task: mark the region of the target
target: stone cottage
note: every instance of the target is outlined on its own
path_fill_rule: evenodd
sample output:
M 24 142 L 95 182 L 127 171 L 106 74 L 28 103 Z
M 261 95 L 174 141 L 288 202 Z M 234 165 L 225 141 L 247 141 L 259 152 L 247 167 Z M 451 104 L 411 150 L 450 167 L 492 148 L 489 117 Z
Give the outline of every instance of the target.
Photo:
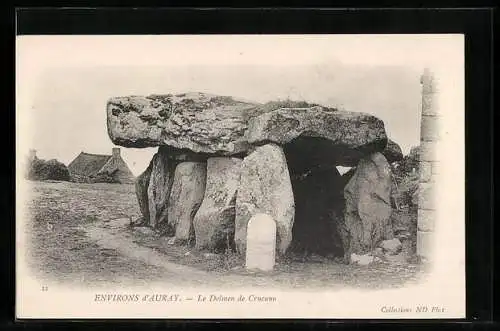
M 276 248 L 278 256 L 292 251 L 350 258 L 352 253 L 363 254 L 371 251 L 383 240 L 392 238 L 391 211 L 391 174 L 390 163 L 402 159 L 401 148 L 388 138 L 383 121 L 366 113 L 343 111 L 315 104 L 286 101 L 261 104 L 237 100 L 233 97 L 196 93 L 117 97 L 109 100 L 107 106 L 108 134 L 115 145 L 138 148 L 158 146 L 158 150 L 145 171 L 136 180 L 136 193 L 144 221 L 151 227 L 164 229 L 178 240 L 194 242 L 198 249 L 220 251 L 230 246 L 241 254 L 245 253 L 247 224 L 252 216 L 261 213 L 271 216 L 277 224 Z M 353 167 L 342 176 L 335 166 Z
M 125 184 L 134 182 L 135 178 L 128 166 L 121 156 L 120 152 L 120 148 L 112 148 L 112 155 L 102 155 L 86 153 L 82 151 L 68 166 L 71 178 L 72 181 L 79 182 L 90 183 L 103 182 L 120 183 Z

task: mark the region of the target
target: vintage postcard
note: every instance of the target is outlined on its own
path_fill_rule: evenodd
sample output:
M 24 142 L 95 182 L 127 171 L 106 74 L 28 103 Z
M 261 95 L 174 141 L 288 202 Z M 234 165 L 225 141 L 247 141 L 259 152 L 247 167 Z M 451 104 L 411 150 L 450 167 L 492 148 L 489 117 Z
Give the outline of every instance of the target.
M 450 34 L 400 35 L 164 35 L 90 36 L 82 35 L 18 36 L 16 42 L 16 131 L 17 135 L 16 264 L 16 314 L 18 319 L 43 318 L 181 318 L 248 319 L 255 318 L 398 319 L 465 318 L 464 36 Z

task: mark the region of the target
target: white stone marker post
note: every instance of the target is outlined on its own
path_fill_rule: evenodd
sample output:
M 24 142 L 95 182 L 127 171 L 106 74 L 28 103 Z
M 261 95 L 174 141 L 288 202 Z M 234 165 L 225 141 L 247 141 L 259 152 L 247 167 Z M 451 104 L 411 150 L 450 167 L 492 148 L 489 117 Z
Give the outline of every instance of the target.
M 266 214 L 257 214 L 252 216 L 248 223 L 247 228 L 246 261 L 246 269 L 254 269 L 264 271 L 269 271 L 273 270 L 275 263 L 276 237 L 276 224 L 272 217 Z

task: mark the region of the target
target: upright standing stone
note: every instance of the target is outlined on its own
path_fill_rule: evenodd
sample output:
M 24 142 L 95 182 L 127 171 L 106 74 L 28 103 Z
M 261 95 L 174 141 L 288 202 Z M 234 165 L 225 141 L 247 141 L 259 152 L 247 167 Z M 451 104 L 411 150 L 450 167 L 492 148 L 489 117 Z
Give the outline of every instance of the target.
M 167 213 L 166 211 L 171 188 L 173 181 L 173 179 L 176 162 L 169 159 L 167 153 L 163 151 L 161 146 L 158 151 L 154 156 L 152 162 L 152 168 L 147 192 L 148 196 L 149 217 L 150 219 L 149 224 L 151 227 L 156 228 L 167 221 Z
M 343 243 L 346 260 L 349 260 L 352 253 L 363 255 L 372 252 L 380 242 L 385 239 L 392 239 L 392 227 L 390 223 L 390 217 L 392 212 L 391 199 L 392 180 L 390 166 L 385 158 L 382 154 L 377 152 L 360 161 L 356 169 L 354 174 L 344 188 L 345 206 L 345 218 L 338 218 L 343 223 L 338 226 Z
M 275 263 L 276 239 L 276 225 L 274 220 L 268 214 L 256 214 L 248 221 L 247 236 L 246 259 L 246 269 L 255 269 L 263 271 L 268 271 L 273 270 Z
M 148 223 L 150 218 L 149 216 L 148 193 L 148 189 L 153 163 L 153 159 L 144 172 L 137 177 L 135 181 L 135 188 L 139 206 L 143 219 L 143 223 Z
M 207 176 L 205 193 L 200 207 L 194 218 L 194 225 L 197 249 L 206 249 L 214 251 L 221 250 L 232 244 L 234 240 L 235 222 L 235 208 L 236 194 L 238 187 L 240 176 L 240 171 L 242 160 L 237 158 L 223 157 L 212 157 L 207 160 Z
M 439 163 L 436 153 L 436 144 L 440 141 L 439 132 L 439 126 L 440 116 L 437 101 L 436 103 L 437 91 L 437 85 L 433 74 L 430 70 L 426 68 L 421 78 L 422 90 L 421 134 L 420 142 L 421 146 L 420 161 L 419 169 L 420 173 L 418 205 L 417 255 L 426 260 L 430 258 L 432 254 L 434 224 L 436 216 L 435 191 L 436 190 L 435 183 L 439 167 Z
M 280 146 L 273 144 L 268 144 L 258 147 L 242 161 L 240 181 L 236 200 L 235 237 L 236 248 L 240 254 L 244 254 L 246 249 L 247 227 L 248 222 L 252 216 L 258 213 L 264 213 L 270 215 L 276 222 L 278 238 L 278 249 L 281 254 L 285 253 L 291 242 L 295 208 L 291 181 L 284 152 Z
M 194 234 L 192 224 L 194 216 L 201 204 L 205 192 L 206 172 L 206 164 L 201 162 L 181 162 L 176 167 L 167 209 L 168 223 L 172 229 L 175 229 L 175 235 L 176 241 L 185 242 L 189 240 Z

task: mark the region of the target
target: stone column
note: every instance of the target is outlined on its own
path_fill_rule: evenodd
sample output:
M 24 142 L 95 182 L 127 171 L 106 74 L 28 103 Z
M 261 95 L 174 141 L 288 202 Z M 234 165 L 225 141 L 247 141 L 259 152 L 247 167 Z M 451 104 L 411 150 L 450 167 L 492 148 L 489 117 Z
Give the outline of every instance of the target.
M 420 174 L 419 189 L 418 212 L 417 241 L 417 255 L 425 261 L 429 261 L 433 253 L 433 241 L 436 216 L 436 177 L 439 172 L 439 163 L 436 151 L 439 139 L 440 141 L 438 124 L 440 120 L 439 109 L 437 99 L 437 82 L 432 72 L 427 67 L 421 77 L 422 91 L 421 126 L 420 141 L 420 159 L 419 170 Z

